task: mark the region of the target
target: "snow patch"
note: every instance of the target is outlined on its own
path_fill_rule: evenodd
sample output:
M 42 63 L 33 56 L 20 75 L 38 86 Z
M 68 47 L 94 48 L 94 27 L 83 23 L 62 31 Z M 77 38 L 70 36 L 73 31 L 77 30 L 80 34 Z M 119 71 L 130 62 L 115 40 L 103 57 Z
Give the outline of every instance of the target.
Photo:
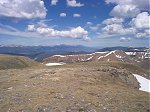
M 44 65 L 48 66 L 58 66 L 66 64 L 64 63 L 48 63 Z
M 122 56 L 118 55 L 115 54 L 116 57 L 118 58 L 122 58 Z
M 135 76 L 133 77 L 137 77 L 136 78 L 140 84 L 141 87 L 138 89 L 142 91 L 149 92 L 150 94 L 150 80 L 143 77 L 137 74 L 132 74 Z
M 105 56 L 100 56 L 99 58 L 98 56 L 98 60 L 99 60 Z
M 91 54 L 102 54 L 107 53 L 107 51 L 105 52 L 96 52 Z
M 113 52 L 117 58 L 123 58 L 120 56 L 115 54 L 116 50 L 114 51 L 108 52 L 106 55 L 102 56 L 101 56 L 97 59 L 100 60 L 100 59 L 108 56 L 112 54 Z
M 62 58 L 67 56 L 59 55 L 54 55 L 51 57 L 62 57 Z
M 136 52 L 124 52 L 128 55 L 136 55 Z
M 91 60 L 93 57 L 94 56 L 92 56 L 88 58 L 87 61 Z
M 112 51 L 110 52 L 103 57 L 105 57 L 109 56 L 111 54 L 116 52 L 114 51 Z

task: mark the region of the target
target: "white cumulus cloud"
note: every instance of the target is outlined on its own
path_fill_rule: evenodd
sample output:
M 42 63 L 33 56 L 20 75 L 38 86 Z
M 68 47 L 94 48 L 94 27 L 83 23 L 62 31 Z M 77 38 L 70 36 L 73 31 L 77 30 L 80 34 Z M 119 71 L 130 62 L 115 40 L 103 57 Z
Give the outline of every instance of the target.
M 120 42 L 127 42 L 131 41 L 131 38 L 129 37 L 121 37 L 120 40 Z
M 46 16 L 46 9 L 44 5 L 44 2 L 40 0 L 0 0 L 0 17 L 16 18 L 26 19 L 39 18 L 45 18 Z
M 123 20 L 125 19 L 115 17 L 114 18 L 110 18 L 103 21 L 102 23 L 107 25 L 114 24 L 120 24 L 125 21 Z
M 150 3 L 149 0 L 105 0 L 107 4 L 112 3 L 122 5 L 132 5 L 136 6 L 141 10 L 149 10 Z
M 93 23 L 92 22 L 88 22 L 85 24 L 89 25 L 93 25 Z
M 138 38 L 144 38 L 148 35 L 145 33 L 137 33 L 136 36 Z
M 103 28 L 102 29 L 103 32 L 107 34 L 118 34 L 125 35 L 129 35 L 129 34 L 133 35 L 138 31 L 136 29 L 131 27 L 125 28 L 124 27 L 122 24 L 110 24 L 112 25 L 107 25 Z
M 117 5 L 117 7 L 116 5 L 110 13 L 110 15 L 117 17 L 124 17 L 122 18 L 131 17 L 135 17 L 139 12 L 140 14 L 140 10 L 134 5 Z
M 102 30 L 106 33 L 111 34 L 119 33 L 123 33 L 123 26 L 118 24 L 113 24 L 105 26 Z
M 34 31 L 35 30 L 35 26 L 33 25 L 28 25 L 27 30 L 30 31 Z
M 150 14 L 149 16 L 148 12 L 143 12 L 139 14 L 135 17 L 137 18 L 133 18 L 132 21 L 132 22 L 136 28 L 142 28 L 140 29 L 150 28 L 150 23 L 149 25 L 150 19 Z
M 66 17 L 68 15 L 65 13 L 60 13 L 60 17 Z
M 53 28 L 47 27 L 38 26 L 34 25 L 28 25 L 28 28 L 27 28 L 29 32 L 35 32 L 46 37 L 65 37 L 77 39 L 89 40 L 88 33 L 88 31 L 87 31 L 83 28 L 80 26 L 73 28 L 72 28 L 68 30 L 57 30 Z
M 93 31 L 98 31 L 99 30 L 101 25 L 99 24 L 94 25 L 93 23 L 93 25 L 89 25 L 89 29 Z
M 110 25 L 106 25 L 102 30 L 105 32 L 103 33 L 112 34 L 124 34 L 125 33 L 124 30 L 123 26 L 120 24 L 112 24 Z
M 82 5 L 79 1 L 78 4 L 76 0 L 67 0 L 67 5 L 70 7 L 81 7 L 85 5 L 83 3 Z
M 111 35 L 115 36 L 114 35 L 118 36 L 121 35 L 126 37 L 131 35 L 134 37 L 139 38 L 143 38 L 150 37 L 149 34 L 150 34 L 149 32 L 150 26 L 149 21 L 150 23 L 149 7 L 150 3 L 149 0 L 106 0 L 104 1 L 108 4 L 110 4 L 110 3 L 114 5 L 114 7 L 110 12 L 110 16 L 113 16 L 113 18 L 110 18 L 103 21 L 102 24 L 106 25 L 101 29 L 102 33 L 109 36 L 110 38 L 110 34 Z
M 57 5 L 58 1 L 59 0 L 51 0 L 51 5 Z
M 73 14 L 73 17 L 81 17 L 81 15 L 79 14 Z

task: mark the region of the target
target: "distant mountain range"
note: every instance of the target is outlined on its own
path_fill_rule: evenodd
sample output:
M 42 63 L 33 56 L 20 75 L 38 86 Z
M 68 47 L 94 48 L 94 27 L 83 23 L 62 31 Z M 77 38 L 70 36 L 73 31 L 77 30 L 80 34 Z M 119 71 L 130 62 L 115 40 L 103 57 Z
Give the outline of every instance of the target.
M 79 45 L 75 46 L 65 45 L 47 46 L 2 46 L 1 44 L 0 49 L 0 54 L 7 54 L 14 55 L 25 56 L 29 57 L 38 61 L 40 61 L 48 57 L 55 55 L 69 55 L 82 54 L 86 54 L 96 52 L 103 52 L 108 51 L 121 50 L 127 52 L 135 51 L 139 51 L 139 52 L 143 51 L 148 48 L 142 47 L 135 47 L 137 48 L 131 47 L 120 47 L 122 46 L 114 47 L 109 47 L 100 49 L 96 48 L 88 47 Z
M 121 50 L 127 52 L 141 52 L 146 51 L 144 50 L 148 48 L 144 47 L 126 47 L 119 46 L 115 47 L 108 47 L 97 50 L 97 52 L 103 52 L 108 51 Z
M 67 54 L 84 54 L 88 53 L 93 52 L 96 50 L 95 48 L 87 47 L 79 45 L 75 46 L 63 45 L 57 45 L 55 46 L 0 46 L 0 54 L 8 54 L 12 55 L 27 56 L 33 59 L 38 60 L 42 60 L 42 59 L 53 55 L 60 54 L 62 55 Z

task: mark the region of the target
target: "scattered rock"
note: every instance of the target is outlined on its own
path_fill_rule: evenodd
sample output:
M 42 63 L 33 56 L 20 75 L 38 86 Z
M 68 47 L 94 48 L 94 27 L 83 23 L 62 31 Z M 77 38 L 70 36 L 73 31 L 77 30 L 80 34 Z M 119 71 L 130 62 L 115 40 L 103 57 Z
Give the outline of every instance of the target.
M 54 109 L 50 106 L 43 105 L 38 107 L 37 108 L 37 112 L 52 112 L 52 109 Z

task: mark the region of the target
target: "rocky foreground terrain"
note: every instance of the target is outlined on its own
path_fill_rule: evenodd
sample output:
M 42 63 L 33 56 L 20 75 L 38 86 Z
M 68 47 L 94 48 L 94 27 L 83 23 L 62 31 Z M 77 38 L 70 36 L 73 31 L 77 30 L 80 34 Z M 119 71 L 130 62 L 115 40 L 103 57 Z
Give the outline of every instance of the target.
M 84 62 L 80 63 L 72 64 L 67 64 L 62 66 L 48 67 L 43 66 L 22 68 L 20 69 L 4 69 L 0 70 L 0 112 L 149 112 L 150 101 L 149 92 L 139 91 L 140 85 L 136 79 L 133 75 L 133 73 L 139 74 L 145 77 L 149 78 L 148 72 L 137 66 L 131 64 L 115 62 Z

